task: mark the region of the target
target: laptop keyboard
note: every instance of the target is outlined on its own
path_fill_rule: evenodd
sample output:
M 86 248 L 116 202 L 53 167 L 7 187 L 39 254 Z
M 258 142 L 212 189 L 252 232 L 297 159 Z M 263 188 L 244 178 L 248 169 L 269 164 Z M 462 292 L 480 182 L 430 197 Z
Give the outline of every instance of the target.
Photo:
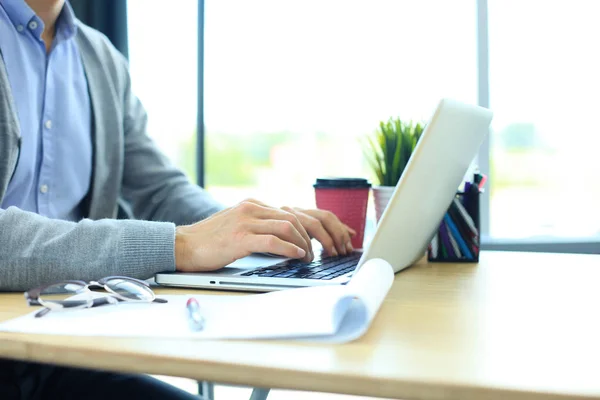
M 314 260 L 309 263 L 293 259 L 284 261 L 280 263 L 267 267 L 263 267 L 246 272 L 240 275 L 247 276 L 285 278 L 330 280 L 351 272 L 355 269 L 362 254 L 358 252 L 354 252 L 346 256 L 335 256 L 316 255 Z

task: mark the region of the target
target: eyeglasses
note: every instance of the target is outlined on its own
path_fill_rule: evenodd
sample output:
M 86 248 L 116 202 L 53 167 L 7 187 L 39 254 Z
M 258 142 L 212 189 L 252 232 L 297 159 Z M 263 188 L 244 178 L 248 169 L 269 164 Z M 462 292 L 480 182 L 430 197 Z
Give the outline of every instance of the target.
M 32 289 L 24 293 L 26 300 L 30 306 L 39 305 L 46 307 L 34 315 L 37 318 L 42 317 L 52 310 L 67 309 L 78 309 L 95 307 L 108 304 L 115 304 L 122 301 L 167 303 L 165 299 L 157 298 L 147 282 L 133 278 L 118 276 L 109 276 L 96 281 L 87 282 L 75 280 L 69 280 Z M 97 287 L 106 290 L 110 296 L 93 297 L 90 287 Z M 75 299 L 71 297 L 78 295 Z

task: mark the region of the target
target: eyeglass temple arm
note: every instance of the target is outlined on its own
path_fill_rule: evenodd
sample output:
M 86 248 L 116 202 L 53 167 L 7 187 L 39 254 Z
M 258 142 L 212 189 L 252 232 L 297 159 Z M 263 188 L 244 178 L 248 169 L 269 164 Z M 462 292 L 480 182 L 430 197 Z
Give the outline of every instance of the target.
M 112 296 L 104 296 L 102 297 L 94 298 L 92 302 L 91 308 L 92 307 L 96 307 L 111 304 L 115 304 L 119 302 L 120 301 L 116 298 Z
M 104 297 L 94 298 L 91 307 L 96 307 L 105 305 L 110 304 L 115 304 L 118 302 L 128 301 L 112 296 L 106 296 Z M 168 303 L 168 300 L 161 298 L 155 298 L 152 302 L 159 303 Z

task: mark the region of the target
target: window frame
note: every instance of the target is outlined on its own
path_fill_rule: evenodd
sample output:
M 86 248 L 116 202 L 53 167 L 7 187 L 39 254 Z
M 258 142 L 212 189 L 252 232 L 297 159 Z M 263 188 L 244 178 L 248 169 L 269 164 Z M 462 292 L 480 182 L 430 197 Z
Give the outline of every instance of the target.
M 205 21 L 205 0 L 198 0 L 198 42 L 197 55 L 198 59 L 197 84 L 197 107 L 196 148 L 196 175 L 197 185 L 201 187 L 205 187 L 205 136 L 204 113 L 204 43 Z

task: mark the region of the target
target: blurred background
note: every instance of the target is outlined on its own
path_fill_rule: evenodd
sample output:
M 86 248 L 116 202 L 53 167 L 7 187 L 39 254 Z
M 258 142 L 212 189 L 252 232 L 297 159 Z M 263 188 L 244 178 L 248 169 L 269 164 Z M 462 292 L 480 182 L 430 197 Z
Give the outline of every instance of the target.
M 490 140 L 482 146 L 477 165 L 489 175 L 481 226 L 489 242 L 599 242 L 600 235 L 600 162 L 596 156 L 600 142 L 595 116 L 600 108 L 600 56 L 597 48 L 600 26 L 595 21 L 600 5 L 596 0 L 545 1 L 541 0 L 373 0 L 367 2 L 347 0 L 172 0 L 168 3 L 144 0 L 127 1 L 128 50 L 135 92 L 147 108 L 150 118 L 150 133 L 163 150 L 196 182 L 199 177 L 198 161 L 203 165 L 201 182 L 217 198 L 228 205 L 253 195 L 274 205 L 314 206 L 312 186 L 315 177 L 325 175 L 355 175 L 372 177 L 363 159 L 359 139 L 375 130 L 379 121 L 393 116 L 426 120 L 442 96 L 491 107 L 495 114 Z M 197 130 L 199 105 L 203 111 L 203 132 Z M 199 158 L 196 146 L 200 135 L 204 149 Z

